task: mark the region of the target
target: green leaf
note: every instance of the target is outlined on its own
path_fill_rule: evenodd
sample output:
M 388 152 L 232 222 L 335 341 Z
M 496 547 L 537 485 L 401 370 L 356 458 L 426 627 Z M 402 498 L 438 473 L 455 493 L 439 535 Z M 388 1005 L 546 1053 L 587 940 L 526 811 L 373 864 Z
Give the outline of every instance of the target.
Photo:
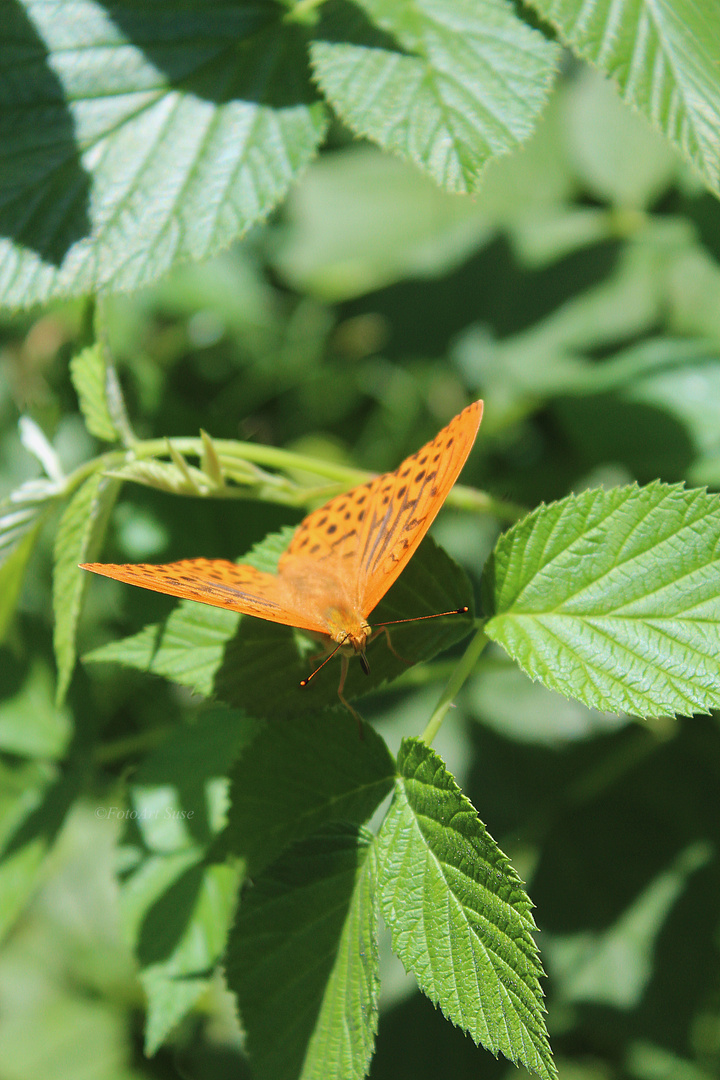
M 25 571 L 39 533 L 40 522 L 37 522 L 31 530 L 24 535 L 20 541 L 16 544 L 7 558 L 0 563 L 0 644 L 4 641 L 19 599 Z
M 75 355 L 70 362 L 70 371 L 73 385 L 78 396 L 81 411 L 89 432 L 98 438 L 110 442 L 117 441 L 118 433 L 109 410 L 108 401 L 108 371 L 103 353 L 102 345 L 96 342 Z
M 207 697 L 212 696 L 215 674 L 222 661 L 224 649 L 237 630 L 240 618 L 235 612 L 182 600 L 163 623 L 148 626 L 136 634 L 94 649 L 82 657 L 84 662 L 117 662 L 134 669 L 163 676 Z
M 133 461 L 116 469 L 109 470 L 108 474 L 122 481 L 134 482 L 166 492 L 194 496 L 213 494 L 217 498 L 218 490 L 217 485 L 201 470 L 186 463 L 183 470 L 173 463 L 151 459 Z
M 500 1053 L 548 1079 L 556 1075 L 542 1014 L 544 1010 L 539 978 L 543 973 L 533 935 L 532 907 L 518 876 L 477 817 L 475 809 L 459 789 L 437 754 L 420 740 L 404 740 L 397 762 L 399 778 L 393 803 L 377 837 L 381 910 L 392 934 L 393 947 L 406 969 L 414 974 L 423 992 L 454 1022 L 494 1054 Z
M 720 195 L 720 144 L 716 136 L 720 125 L 720 95 L 717 74 L 720 63 L 720 27 L 715 0 L 657 0 L 653 3 L 640 3 L 636 0 L 533 0 L 533 5 L 560 33 L 568 44 L 581 56 L 591 61 L 615 81 L 623 98 L 669 138 L 699 170 L 715 193 Z
M 230 924 L 234 912 L 240 868 L 218 863 L 202 866 L 202 852 L 195 852 L 195 860 L 191 861 L 190 855 L 150 859 L 128 883 L 127 888 L 142 894 L 147 904 L 140 945 L 141 978 L 148 1000 L 145 1053 L 152 1056 L 208 988 L 214 969 L 222 957 Z M 163 892 L 151 902 L 152 894 L 159 886 Z M 169 869 L 175 870 L 172 880 L 168 880 Z M 152 945 L 147 944 L 152 934 Z
M 322 21 L 310 49 L 316 79 L 343 121 L 357 132 L 414 162 L 447 190 L 460 193 L 478 190 L 483 165 L 530 137 L 547 97 L 559 57 L 558 47 L 518 18 L 512 5 L 502 0 L 405 0 L 389 5 L 381 0 L 360 0 L 355 4 L 335 0 L 322 6 Z
M 0 939 L 4 936 L 25 907 L 37 884 L 38 875 L 70 808 L 77 798 L 83 781 L 84 771 L 80 763 L 72 762 L 61 774 L 35 762 L 22 764 L 18 769 L 0 760 Z
M 347 826 L 335 825 L 298 844 L 264 872 L 244 895 L 236 922 L 230 936 L 226 966 L 228 984 L 237 995 L 254 1074 L 260 1080 L 361 1080 L 367 1073 L 377 1027 L 378 963 L 375 863 L 370 836 Z
M 440 274 L 460 264 L 492 235 L 493 227 L 484 202 L 459 199 L 437 187 L 430 179 L 408 163 L 366 144 L 346 147 L 316 160 L 290 195 L 270 255 L 283 278 L 299 291 L 308 291 L 328 301 L 344 300 L 378 289 L 402 278 Z
M 343 820 L 360 824 L 366 822 L 391 789 L 396 767 L 383 739 L 366 724 L 360 736 L 356 722 L 348 715 L 338 715 L 324 711 L 308 715 L 299 725 L 292 720 L 266 726 L 244 752 L 232 773 L 231 806 L 225 840 L 227 848 L 246 861 L 248 875 L 254 876 L 292 843 L 309 835 L 329 820 Z
M 120 487 L 118 482 L 95 472 L 88 478 L 71 499 L 62 516 L 55 539 L 53 584 L 54 630 L 53 642 L 58 670 L 57 701 L 62 701 L 69 685 L 76 658 L 76 633 L 83 593 L 88 576 L 77 567 L 79 563 L 90 560 L 102 542 L 109 515 Z
M 158 278 L 178 261 L 208 258 L 267 215 L 317 149 L 326 127 L 325 111 L 309 81 L 303 30 L 283 20 L 284 6 L 263 0 L 245 4 L 197 4 L 184 0 L 146 6 L 120 0 L 109 8 L 96 0 L 69 0 L 61 5 L 27 0 L 3 6 L 4 25 L 0 53 L 0 230 L 6 238 L 0 246 L 0 303 L 25 306 L 62 295 L 135 288 Z
M 598 1002 L 616 1009 L 629 1011 L 638 1007 L 648 988 L 657 954 L 657 940 L 673 908 L 687 888 L 689 877 L 714 860 L 712 848 L 708 840 L 699 840 L 686 846 L 641 892 L 612 925 L 594 932 L 586 928 L 576 933 L 564 935 L 554 934 L 543 941 L 549 970 L 560 999 L 566 1002 Z
M 124 812 L 139 832 L 146 854 L 123 884 L 122 899 L 126 933 L 134 948 L 148 1000 L 145 1053 L 153 1054 L 206 990 L 225 947 L 226 937 L 234 909 L 240 874 L 239 866 L 206 861 L 208 847 L 225 822 L 227 781 L 225 775 L 238 749 L 254 735 L 258 725 L 224 708 L 202 710 L 195 725 L 177 729 L 138 767 L 130 790 L 132 809 Z
M 18 666 L 7 653 L 0 653 L 0 751 L 15 755 L 60 760 L 66 752 L 73 730 L 72 718 L 69 709 L 55 706 L 53 678 L 49 667 L 38 657 L 31 661 L 18 686 L 17 684 Z
M 303 690 L 299 684 L 313 668 L 293 629 L 190 601 L 182 601 L 164 623 L 144 628 L 140 633 L 92 651 L 83 658 L 90 662 L 111 661 L 168 677 L 207 696 L 212 694 L 251 715 L 276 718 L 338 705 L 339 663 L 331 664 Z M 473 605 L 471 586 L 463 570 L 427 536 L 407 567 L 371 616 L 376 621 L 410 618 Z M 407 670 L 407 662 L 423 662 L 467 635 L 471 622 L 470 614 L 412 623 L 392 628 L 392 646 L 404 660 L 392 654 L 382 634 L 369 648 L 370 677 L 364 676 L 359 664 L 351 664 L 344 693 L 354 698 L 379 687 Z M 272 573 L 293 532 L 285 530 L 260 544 L 242 560 Z
M 701 491 L 657 483 L 641 488 L 633 486 L 585 492 L 539 508 L 501 537 L 484 573 L 484 602 L 489 617 L 486 634 L 503 646 L 531 677 L 593 708 L 644 716 L 705 711 L 720 705 L 716 642 L 720 620 L 720 497 Z
M 27 481 L 0 501 L 0 566 L 3 566 L 30 533 L 36 538 L 45 513 L 53 502 L 63 490 L 64 483 L 54 479 L 38 478 Z M 8 571 L 8 582 L 12 581 L 22 563 L 22 557 L 18 555 L 14 571 Z M 32 548 L 31 543 L 28 547 L 22 547 L 25 558 L 29 558 Z

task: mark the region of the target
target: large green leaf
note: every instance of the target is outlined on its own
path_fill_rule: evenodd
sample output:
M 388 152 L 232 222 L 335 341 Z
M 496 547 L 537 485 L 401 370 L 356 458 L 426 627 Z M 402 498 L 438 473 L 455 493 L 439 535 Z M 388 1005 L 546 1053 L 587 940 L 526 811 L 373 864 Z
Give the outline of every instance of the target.
M 244 752 L 232 772 L 231 805 L 224 841 L 231 852 L 245 860 L 248 874 L 254 876 L 292 843 L 307 836 L 330 820 L 341 820 L 364 824 L 391 789 L 395 770 L 394 761 L 381 737 L 367 724 L 359 734 L 357 724 L 349 715 L 339 715 L 325 711 L 309 715 L 299 723 L 292 719 L 267 725 Z
M 512 5 L 504 0 L 401 0 L 390 5 L 383 0 L 360 0 L 355 4 L 340 0 L 322 5 L 322 20 L 311 48 L 312 62 L 319 84 L 344 122 L 357 132 L 413 161 L 450 192 L 477 191 L 484 164 L 530 137 L 546 99 L 558 59 L 558 47 L 518 18 Z
M 397 762 L 399 778 L 395 798 L 377 838 L 381 911 L 392 933 L 393 947 L 407 969 L 415 975 L 423 992 L 456 1024 L 493 1053 L 500 1053 L 547 1079 L 556 1075 L 543 1018 L 543 1003 L 539 980 L 542 970 L 533 936 L 531 904 L 516 873 L 481 823 L 472 804 L 463 795 L 437 754 L 420 740 L 404 740 Z
M 717 135 L 720 125 L 720 23 L 716 0 L 535 0 L 532 5 L 557 28 L 571 47 L 614 79 L 624 99 L 642 113 L 680 149 L 702 174 L 711 188 L 720 196 L 720 144 Z
M 720 681 L 717 658 L 720 610 L 720 498 L 702 491 L 655 483 L 641 489 L 634 486 L 584 492 L 538 509 L 501 537 L 484 574 L 484 601 L 489 619 L 485 630 L 535 679 L 594 708 L 649 716 L 704 711 L 720 706 Z
M 266 0 L 237 4 L 180 0 L 140 5 L 128 0 L 68 0 L 61 4 L 26 0 L 3 4 L 0 40 L 0 234 L 0 302 L 25 306 L 54 296 L 135 287 L 157 278 L 177 261 L 204 258 L 224 247 L 269 213 L 316 149 L 325 129 L 325 112 L 309 82 L 303 32 L 283 21 L 284 7 Z
M 298 844 L 258 877 L 244 896 L 235 926 L 231 931 L 226 964 L 228 983 L 237 995 L 254 1074 L 260 1080 L 361 1080 L 366 1075 L 377 1025 L 378 974 L 376 868 L 370 837 L 348 826 L 335 825 Z

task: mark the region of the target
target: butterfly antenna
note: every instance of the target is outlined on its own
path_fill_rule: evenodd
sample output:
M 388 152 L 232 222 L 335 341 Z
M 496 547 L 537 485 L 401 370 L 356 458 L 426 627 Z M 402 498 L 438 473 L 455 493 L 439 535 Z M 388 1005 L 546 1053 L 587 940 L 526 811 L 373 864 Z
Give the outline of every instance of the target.
M 469 606 L 464 606 L 458 609 L 422 616 L 405 619 L 393 620 L 377 624 L 373 624 L 373 628 L 379 629 L 388 626 L 427 620 L 452 615 L 468 614 L 469 610 Z
M 335 655 L 342 646 L 343 643 L 339 643 L 315 670 L 313 670 L 309 676 L 301 681 L 299 685 L 302 688 L 306 687 L 315 676 Z

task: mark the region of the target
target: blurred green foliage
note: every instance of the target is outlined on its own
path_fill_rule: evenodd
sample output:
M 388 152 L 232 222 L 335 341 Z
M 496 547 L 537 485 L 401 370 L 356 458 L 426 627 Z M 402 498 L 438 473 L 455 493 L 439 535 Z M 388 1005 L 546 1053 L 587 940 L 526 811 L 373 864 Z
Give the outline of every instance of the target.
M 106 335 L 139 437 L 196 435 L 197 431 L 286 447 L 373 470 L 393 467 L 474 396 L 485 398 L 485 419 L 462 481 L 529 508 L 588 486 L 656 478 L 720 487 L 720 207 L 670 149 L 585 69 L 571 69 L 526 149 L 489 166 L 484 186 L 472 200 L 441 193 L 410 167 L 334 130 L 332 149 L 314 163 L 269 224 L 207 265 L 188 264 L 148 291 L 103 300 Z M 50 582 L 55 515 L 46 521 L 0 654 L 0 837 L 1 841 L 0 1072 L 3 1080 L 249 1076 L 233 1004 L 218 975 L 188 989 L 195 1006 L 153 1058 L 142 1057 L 144 994 L 132 950 L 161 883 L 175 880 L 179 905 L 223 818 L 223 770 L 232 754 L 224 718 L 172 683 L 110 665 L 79 665 L 65 706 L 55 706 Z M 501 652 L 487 652 L 437 739 L 437 749 L 527 883 L 540 925 L 550 1033 L 562 1080 L 703 1080 L 720 1072 L 720 967 L 718 949 L 720 731 L 715 717 L 641 723 L 595 712 L 531 683 Z M 100 450 L 79 417 L 67 362 L 88 340 L 89 308 L 75 301 L 17 316 L 3 314 L 0 329 L 0 496 L 40 472 L 18 437 L 18 417 L 29 414 L 46 434 L 67 472 Z M 115 507 L 103 557 L 109 561 L 166 561 L 186 556 L 236 558 L 271 531 L 300 520 L 301 511 L 265 502 L 182 498 L 128 483 Z M 515 1068 L 479 1050 L 417 994 L 384 943 L 382 1013 L 372 1077 L 505 1077 Z M 121 819 L 121 811 L 178 786 L 167 759 L 178 742 L 198 764 L 197 791 L 177 803 L 207 806 L 201 829 L 183 838 L 182 860 L 169 868 L 161 853 L 178 842 Z M 81 652 L 166 618 L 172 603 L 154 594 L 95 579 L 88 591 L 81 627 Z M 362 710 L 395 750 L 431 710 L 448 666 L 442 657 L 367 700 Z M 502 525 L 497 519 L 447 509 L 433 533 L 479 585 L 478 572 Z M 173 936 L 172 905 L 156 915 L 160 947 L 145 935 L 138 948 L 145 990 L 172 956 L 180 972 L 189 946 Z M 143 852 L 154 857 L 138 895 L 118 894 Z M 193 739 L 210 731 L 213 753 L 201 758 Z M 205 878 L 199 891 L 212 904 L 212 882 Z

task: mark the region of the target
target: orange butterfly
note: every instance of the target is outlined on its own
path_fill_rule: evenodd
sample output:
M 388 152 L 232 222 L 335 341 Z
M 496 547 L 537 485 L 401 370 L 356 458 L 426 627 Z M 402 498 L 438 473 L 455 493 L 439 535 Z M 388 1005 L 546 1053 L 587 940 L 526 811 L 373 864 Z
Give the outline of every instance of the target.
M 395 469 L 330 500 L 303 520 L 278 564 L 277 575 L 262 572 L 248 565 L 222 560 L 195 558 L 162 565 L 84 563 L 81 568 L 148 589 L 233 610 L 313 632 L 329 647 L 342 652 L 342 669 L 338 693 L 343 704 L 357 716 L 342 695 L 350 654 L 359 654 L 364 671 L 369 671 L 364 650 L 372 632 L 368 617 L 410 560 L 453 486 L 473 445 L 482 416 L 483 403 L 479 400 L 463 410 L 435 438 Z

